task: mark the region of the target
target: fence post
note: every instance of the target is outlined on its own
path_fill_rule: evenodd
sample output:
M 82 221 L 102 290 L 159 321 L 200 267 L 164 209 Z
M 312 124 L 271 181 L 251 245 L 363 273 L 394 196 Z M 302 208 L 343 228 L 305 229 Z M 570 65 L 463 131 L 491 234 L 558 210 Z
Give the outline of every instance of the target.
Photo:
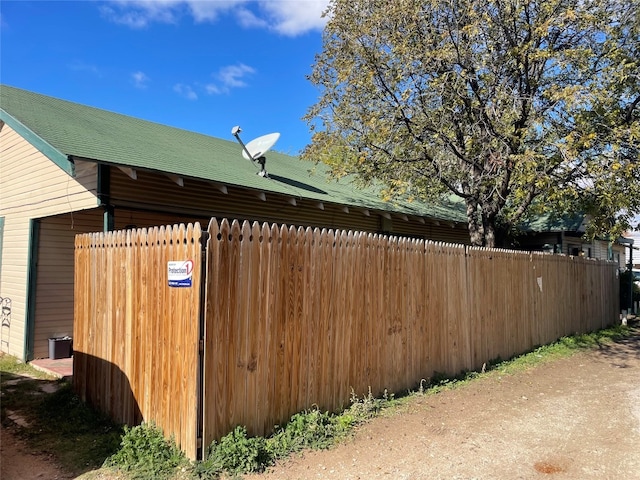
M 204 451 L 203 439 L 204 409 L 203 403 L 204 401 L 204 373 L 205 341 L 206 288 L 207 280 L 207 258 L 208 260 L 207 250 L 209 235 L 208 230 L 202 229 L 200 241 L 201 245 L 201 258 L 200 293 L 199 318 L 198 343 L 198 362 L 197 385 L 196 441 L 196 460 L 204 460 L 203 450 Z

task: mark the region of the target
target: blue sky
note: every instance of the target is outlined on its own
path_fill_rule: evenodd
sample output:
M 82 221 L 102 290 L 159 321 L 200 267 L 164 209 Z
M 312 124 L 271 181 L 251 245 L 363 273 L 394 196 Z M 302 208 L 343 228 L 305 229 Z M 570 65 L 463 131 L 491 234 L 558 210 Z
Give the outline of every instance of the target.
M 296 155 L 310 140 L 309 126 L 301 119 L 320 93 L 306 78 L 322 45 L 323 12 L 329 0 L 289 0 L 245 1 L 232 0 L 56 1 L 2 0 L 0 6 L 1 44 L 0 81 L 4 84 L 173 126 L 231 140 L 231 127 L 240 124 L 244 141 L 275 131 L 282 133 L 275 150 Z
M 0 83 L 164 124 L 231 140 L 231 127 L 240 124 L 244 141 L 276 131 L 282 134 L 274 149 L 295 156 L 310 142 L 309 127 L 301 118 L 316 100 L 319 92 L 306 78 L 322 45 L 323 12 L 330 0 L 271 0 L 255 1 L 233 0 L 129 0 L 103 1 L 95 0 L 59 1 L 0 0 Z M 640 244 L 640 232 L 633 235 Z

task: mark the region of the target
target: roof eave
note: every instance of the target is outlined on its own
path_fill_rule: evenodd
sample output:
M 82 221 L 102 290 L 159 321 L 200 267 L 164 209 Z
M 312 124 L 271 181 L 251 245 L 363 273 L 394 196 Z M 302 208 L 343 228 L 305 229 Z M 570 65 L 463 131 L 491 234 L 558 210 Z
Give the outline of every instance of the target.
M 340 202 L 330 198 L 323 198 L 299 196 L 295 196 L 288 194 L 267 189 L 260 189 L 241 184 L 213 179 L 181 174 L 160 169 L 144 168 L 138 167 L 133 165 L 78 156 L 70 155 L 69 158 L 73 164 L 74 160 L 106 165 L 117 168 L 128 168 L 132 170 L 149 172 L 159 175 L 165 175 L 172 174 L 188 180 L 212 184 L 216 188 L 227 187 L 254 192 L 261 195 L 266 200 L 266 195 L 284 198 L 291 198 L 308 202 L 317 202 L 326 205 L 330 205 L 334 208 L 346 207 L 355 210 L 363 210 L 380 215 L 385 214 L 397 216 L 401 215 L 408 217 L 421 218 L 426 222 L 435 222 L 439 225 L 441 223 L 453 228 L 464 226 L 465 222 L 460 219 L 417 212 L 413 210 L 400 207 L 392 208 L 391 203 L 388 209 L 379 208 L 379 206 Z

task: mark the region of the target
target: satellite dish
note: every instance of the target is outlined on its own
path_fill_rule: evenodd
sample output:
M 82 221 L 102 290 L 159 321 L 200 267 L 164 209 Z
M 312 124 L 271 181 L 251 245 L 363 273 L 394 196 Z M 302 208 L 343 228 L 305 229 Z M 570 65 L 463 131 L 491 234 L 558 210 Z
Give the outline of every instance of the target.
M 280 133 L 273 133 L 261 136 L 249 142 L 245 145 L 238 134 L 242 131 L 238 125 L 232 128 L 231 134 L 235 137 L 242 147 L 242 154 L 244 158 L 260 165 L 261 169 L 258 175 L 268 178 L 268 174 L 265 167 L 266 161 L 265 153 L 270 150 L 280 137 Z
M 273 133 L 261 136 L 247 143 L 245 148 L 242 153 L 244 158 L 252 161 L 262 156 L 275 145 L 280 136 L 280 133 Z

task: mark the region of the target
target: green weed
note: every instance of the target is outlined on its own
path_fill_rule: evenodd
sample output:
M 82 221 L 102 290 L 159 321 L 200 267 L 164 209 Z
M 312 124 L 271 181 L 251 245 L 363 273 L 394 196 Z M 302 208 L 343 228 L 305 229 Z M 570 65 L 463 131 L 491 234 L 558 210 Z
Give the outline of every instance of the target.
M 153 424 L 143 424 L 135 427 L 125 427 L 119 450 L 105 461 L 105 466 L 116 468 L 127 472 L 132 479 L 143 479 L 150 478 L 159 479 L 170 478 L 178 467 L 185 466 L 188 462 L 173 440 L 166 440 L 161 430 Z
M 209 448 L 207 458 L 204 462 L 196 463 L 193 470 L 195 475 L 201 478 L 210 478 L 223 472 L 227 472 L 234 475 L 262 471 L 276 460 L 305 449 L 322 449 L 330 447 L 346 432 L 353 426 L 353 416 L 349 414 L 336 415 L 314 409 L 294 414 L 286 425 L 276 427 L 274 434 L 267 438 L 257 437 L 248 437 L 246 429 L 241 426 L 236 427 L 232 432 L 222 438 L 219 443 L 213 442 Z
M 369 404 L 374 403 L 378 405 L 384 400 L 370 398 L 356 401 L 357 411 L 349 409 L 340 414 L 332 414 L 315 408 L 295 414 L 285 426 L 276 426 L 274 433 L 269 438 L 255 437 L 248 437 L 246 429 L 241 426 L 236 427 L 232 432 L 222 438 L 219 443 L 213 442 L 209 448 L 207 458 L 204 462 L 196 462 L 193 467 L 193 474 L 200 478 L 211 478 L 226 472 L 234 475 L 262 471 L 276 460 L 305 449 L 325 449 L 330 447 L 347 434 L 357 423 L 365 418 L 362 411 L 371 412 Z M 363 405 L 367 405 L 364 410 L 360 410 Z M 372 414 L 367 414 L 366 418 L 370 418 Z
M 214 464 L 219 465 L 223 471 L 234 473 L 248 473 L 260 471 L 271 462 L 271 457 L 266 447 L 266 440 L 262 437 L 248 437 L 246 429 L 239 426 L 229 434 L 222 438 L 219 443 L 213 443 L 210 449 L 210 455 Z
M 382 397 L 378 398 L 373 396 L 370 387 L 368 393 L 369 394 L 363 396 L 360 400 L 353 390 L 351 394 L 351 404 L 347 411 L 347 414 L 351 414 L 354 418 L 356 424 L 374 417 L 378 415 L 382 409 L 389 407 L 393 402 L 395 398 L 395 394 L 389 394 L 385 388 Z
M 267 441 L 268 450 L 274 458 L 280 458 L 306 448 L 317 449 L 325 449 L 332 445 L 345 429 L 345 423 L 337 420 L 337 416 L 315 409 L 293 415 L 288 423 L 282 428 L 278 427 L 275 432 Z

